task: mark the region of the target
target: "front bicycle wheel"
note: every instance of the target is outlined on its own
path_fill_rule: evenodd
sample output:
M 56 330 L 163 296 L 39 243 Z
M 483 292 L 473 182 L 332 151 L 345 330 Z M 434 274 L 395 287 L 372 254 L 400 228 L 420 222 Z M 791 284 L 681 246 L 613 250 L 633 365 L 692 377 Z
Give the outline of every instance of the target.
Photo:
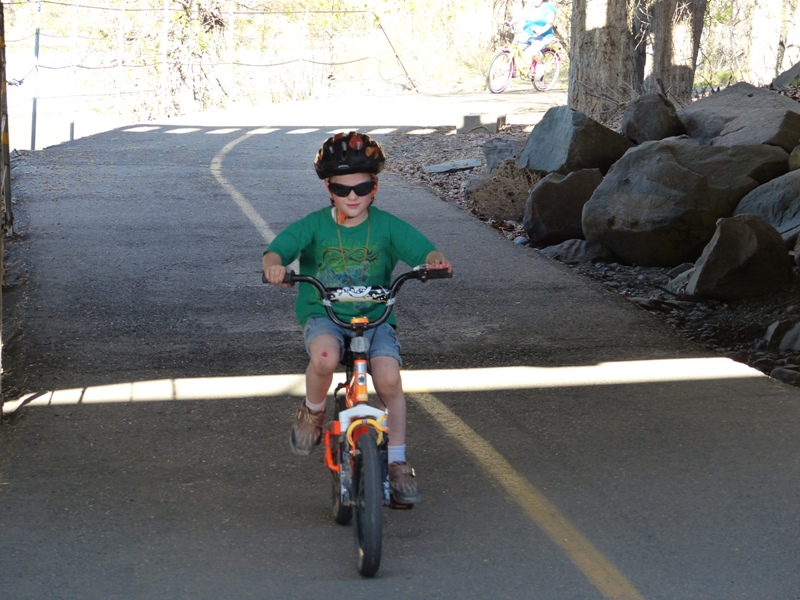
M 534 60 L 531 69 L 531 80 L 534 87 L 539 91 L 547 91 L 553 88 L 558 79 L 560 68 L 560 57 L 556 51 L 551 48 L 545 48 L 539 60 Z
M 354 468 L 355 526 L 358 571 L 362 576 L 371 577 L 377 572 L 380 565 L 382 542 L 382 516 L 383 498 L 382 473 L 377 442 L 374 433 L 363 433 L 356 442 L 357 451 Z
M 486 83 L 488 88 L 491 93 L 501 93 L 509 87 L 513 75 L 514 61 L 511 52 L 500 50 L 492 59 L 487 75 Z

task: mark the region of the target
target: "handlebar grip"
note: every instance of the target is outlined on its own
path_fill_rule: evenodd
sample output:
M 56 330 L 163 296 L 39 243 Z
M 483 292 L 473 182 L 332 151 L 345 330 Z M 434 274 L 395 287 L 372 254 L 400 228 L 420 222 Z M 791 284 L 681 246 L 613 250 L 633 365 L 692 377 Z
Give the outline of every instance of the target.
M 453 274 L 451 270 L 445 269 L 435 269 L 427 268 L 427 279 L 441 279 L 452 278 Z
M 295 281 L 294 279 L 295 273 L 291 270 L 287 270 L 285 273 L 284 278 L 282 283 L 290 285 L 294 285 Z M 266 284 L 269 283 L 265 274 L 262 269 L 262 283 Z

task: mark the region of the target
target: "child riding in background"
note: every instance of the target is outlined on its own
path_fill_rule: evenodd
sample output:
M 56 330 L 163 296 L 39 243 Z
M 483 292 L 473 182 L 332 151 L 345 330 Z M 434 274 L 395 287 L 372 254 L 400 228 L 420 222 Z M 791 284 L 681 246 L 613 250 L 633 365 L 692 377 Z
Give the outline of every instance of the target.
M 554 37 L 553 25 L 557 11 L 555 5 L 548 1 L 542 0 L 528 0 L 523 9 L 519 20 L 514 23 L 518 32 L 515 36 L 515 40 L 523 50 L 523 55 L 527 58 L 531 58 L 540 52 Z
M 346 134 L 339 133 L 325 141 L 314 162 L 316 173 L 324 182 L 331 204 L 286 227 L 272 242 L 263 254 L 263 271 L 268 282 L 277 286 L 283 282 L 287 264 L 299 257 L 300 273 L 318 278 L 327 287 L 364 286 L 388 286 L 395 266 L 399 260 L 411 266 L 425 263 L 430 268 L 451 269 L 451 265 L 426 237 L 408 223 L 372 205 L 378 188 L 378 174 L 384 167 L 385 157 L 381 147 L 367 135 L 352 131 Z M 310 286 L 300 286 L 295 311 L 304 333 L 309 362 L 306 372 L 306 397 L 297 411 L 290 435 L 290 447 L 295 454 L 308 455 L 321 439 L 328 390 L 344 351 L 345 337 L 352 337 L 352 332 L 338 326 L 329 319 L 317 291 Z M 419 503 L 420 495 L 414 471 L 406 460 L 406 403 L 402 387 L 400 347 L 395 331 L 395 320 L 393 314 L 387 322 L 365 333 L 370 342 L 369 361 L 374 387 L 388 410 L 388 452 L 390 491 L 395 501 L 401 504 Z M 336 314 L 347 322 L 354 316 L 366 316 L 372 320 L 382 312 L 382 306 L 368 303 L 335 305 Z

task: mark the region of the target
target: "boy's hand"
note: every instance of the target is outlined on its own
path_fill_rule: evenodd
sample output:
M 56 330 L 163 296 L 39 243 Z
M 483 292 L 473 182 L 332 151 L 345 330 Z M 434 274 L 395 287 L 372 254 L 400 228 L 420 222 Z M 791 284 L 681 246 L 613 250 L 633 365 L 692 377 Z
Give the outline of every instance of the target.
M 272 265 L 274 266 L 265 267 L 264 272 L 266 279 L 270 284 L 275 285 L 282 285 L 286 272 L 286 267 L 279 265 Z M 287 283 L 284 287 L 290 287 Z
M 262 264 L 264 276 L 267 282 L 273 285 L 282 285 L 286 272 L 286 268 L 282 263 L 281 257 L 277 254 L 272 252 L 266 252 L 263 257 Z M 291 287 L 288 283 L 283 287 Z
M 434 251 L 428 254 L 426 261 L 426 264 L 429 269 L 446 269 L 450 272 L 452 272 L 452 266 L 450 262 L 444 257 L 444 255 L 437 251 Z

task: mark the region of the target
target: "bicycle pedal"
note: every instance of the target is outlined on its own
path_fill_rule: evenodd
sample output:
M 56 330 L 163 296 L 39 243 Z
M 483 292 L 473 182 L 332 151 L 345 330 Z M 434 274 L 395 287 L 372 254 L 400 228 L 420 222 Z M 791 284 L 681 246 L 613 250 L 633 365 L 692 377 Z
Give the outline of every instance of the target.
M 402 504 L 398 503 L 393 500 L 391 500 L 389 504 L 389 508 L 396 510 L 410 510 L 414 508 L 414 504 Z

